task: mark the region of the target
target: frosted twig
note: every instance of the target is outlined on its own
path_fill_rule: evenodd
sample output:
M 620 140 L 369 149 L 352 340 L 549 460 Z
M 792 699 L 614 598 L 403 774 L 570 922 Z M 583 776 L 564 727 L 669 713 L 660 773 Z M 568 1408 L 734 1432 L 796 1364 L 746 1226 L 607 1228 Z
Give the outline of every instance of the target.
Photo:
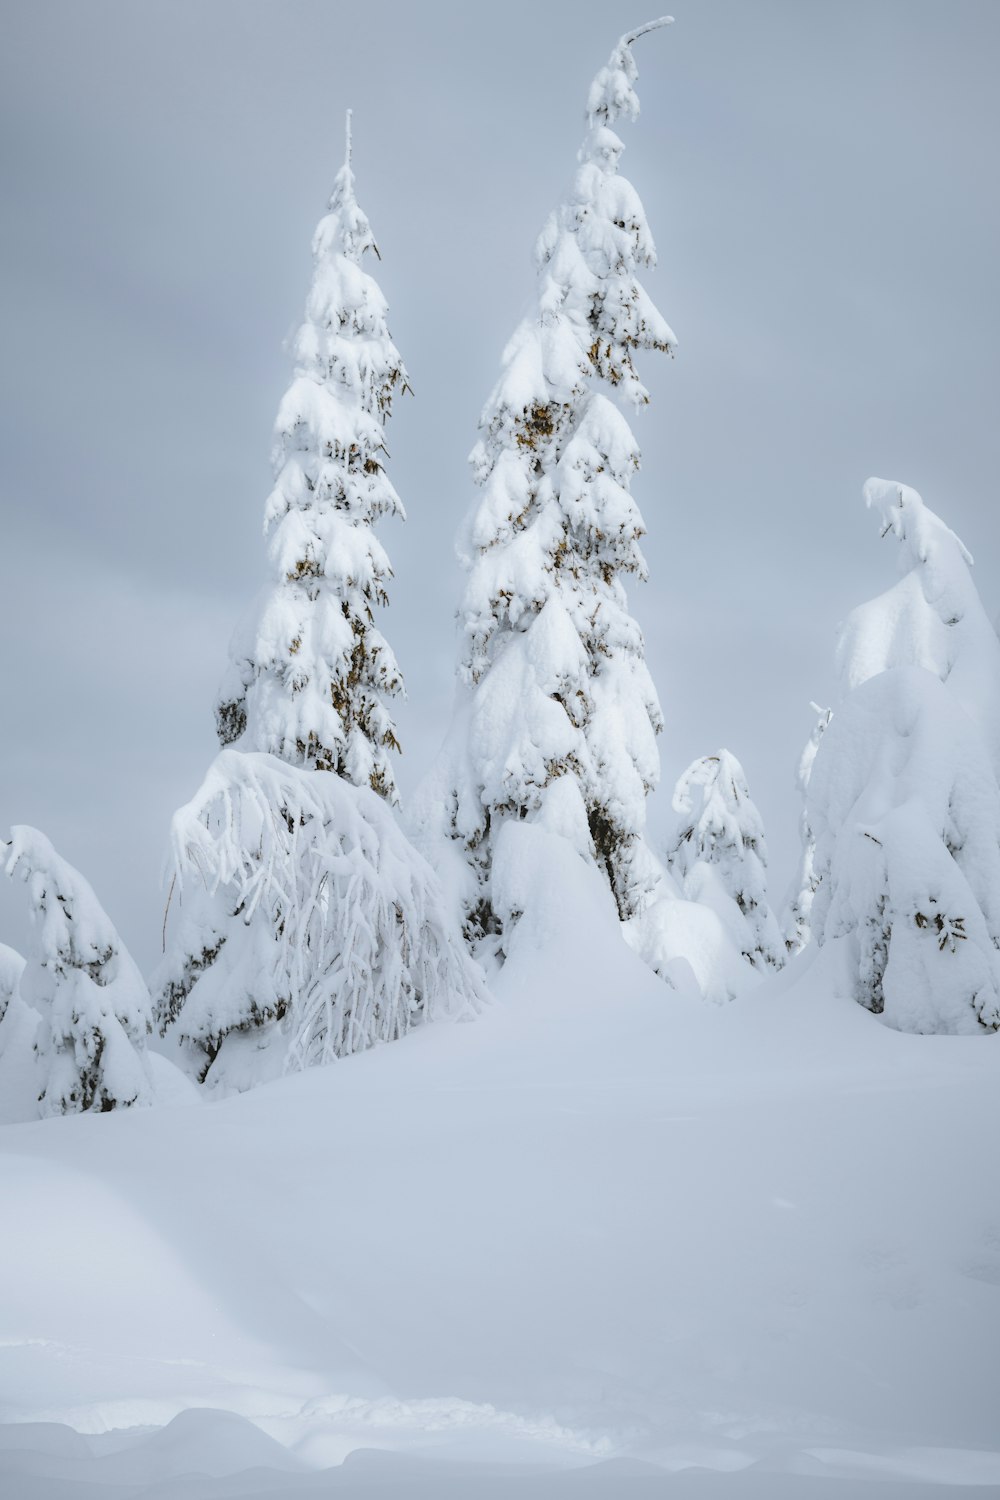
M 164 912 L 162 931 L 162 951 L 166 953 L 166 936 L 167 920 L 177 878 L 177 874 L 175 870 L 171 880 L 170 886 Z
M 654 30 L 673 24 L 674 20 L 672 16 L 666 15 L 646 23 L 623 35 L 619 45 L 623 48 L 631 46 L 640 37 Z

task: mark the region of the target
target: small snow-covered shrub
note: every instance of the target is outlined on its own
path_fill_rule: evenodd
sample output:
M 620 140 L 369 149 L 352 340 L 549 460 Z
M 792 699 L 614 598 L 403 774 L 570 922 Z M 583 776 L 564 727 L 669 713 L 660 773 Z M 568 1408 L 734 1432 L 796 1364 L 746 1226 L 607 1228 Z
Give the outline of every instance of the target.
M 7 874 L 25 880 L 31 905 L 33 941 L 18 986 L 20 999 L 41 1016 L 34 1039 L 41 1114 L 52 1115 L 93 1110 L 98 1111 L 152 1103 L 153 1091 L 146 1054 L 146 1039 L 151 1027 L 149 992 L 136 966 L 86 880 L 54 850 L 48 839 L 34 828 L 15 825 L 5 849 Z
M 172 831 L 175 877 L 183 914 L 179 932 L 155 982 L 160 1027 L 182 1045 L 200 1078 L 241 1087 L 282 1072 L 319 1064 L 401 1036 L 414 1026 L 439 1017 L 460 1017 L 474 1012 L 483 995 L 479 973 L 467 955 L 433 872 L 409 844 L 385 803 L 368 788 L 355 788 L 336 775 L 301 770 L 270 756 L 229 750 L 220 753 L 194 799 L 174 816 Z
M 780 968 L 786 957 L 778 926 L 768 901 L 766 885 L 767 854 L 762 819 L 751 798 L 743 768 L 733 754 L 722 749 L 715 755 L 699 758 L 681 775 L 674 792 L 673 808 L 680 818 L 668 856 L 668 864 L 685 897 L 714 909 L 732 935 L 742 956 L 757 969 Z
M 731 929 L 711 904 L 675 895 L 664 885 L 659 896 L 623 926 L 623 932 L 630 947 L 671 988 L 682 993 L 692 993 L 712 1004 L 722 1004 L 733 1000 L 757 980 L 735 940 Z

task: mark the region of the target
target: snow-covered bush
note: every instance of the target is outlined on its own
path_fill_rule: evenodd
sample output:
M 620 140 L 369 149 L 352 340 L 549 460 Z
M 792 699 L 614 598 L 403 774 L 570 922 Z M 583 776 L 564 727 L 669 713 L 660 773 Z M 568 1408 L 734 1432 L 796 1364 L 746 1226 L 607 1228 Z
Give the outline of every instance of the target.
M 22 1122 L 37 1117 L 39 1088 L 36 1084 L 38 1061 L 35 1051 L 35 1038 L 42 1018 L 20 998 L 20 982 L 25 966 L 25 959 L 9 946 L 0 944 L 0 1124 Z
M 11 1000 L 18 994 L 20 981 L 25 965 L 25 960 L 17 951 L 5 944 L 0 943 L 0 1021 L 1 1023 Z
M 751 798 L 743 769 L 736 757 L 725 750 L 694 761 L 680 777 L 673 796 L 673 808 L 679 819 L 667 862 L 685 898 L 715 910 L 743 957 L 758 970 L 782 967 L 785 951 L 778 925 L 768 901 L 766 885 L 767 854 L 761 817 Z
M 642 911 L 623 925 L 623 933 L 629 946 L 672 990 L 693 995 L 713 1004 L 727 1003 L 759 981 L 742 954 L 730 922 L 726 922 L 715 907 L 700 900 L 690 900 L 676 894 L 662 881 L 656 895 Z
M 793 956 L 809 943 L 812 927 L 812 908 L 818 881 L 815 860 L 815 836 L 809 822 L 806 804 L 806 795 L 814 761 L 822 737 L 831 720 L 832 712 L 812 702 L 811 707 L 817 716 L 813 729 L 800 758 L 797 774 L 797 786 L 802 799 L 800 818 L 801 851 L 798 868 L 783 914 L 783 935 L 788 953 Z
M 846 697 L 822 732 L 806 775 L 804 826 L 814 837 L 812 929 L 819 944 L 834 943 L 846 957 L 848 981 L 856 999 L 896 1028 L 916 1032 L 975 1032 L 1000 1027 L 1000 792 L 994 767 L 1000 679 L 1000 648 L 971 581 L 969 555 L 959 540 L 906 485 L 872 479 L 865 484 L 864 498 L 902 545 L 903 578 L 890 591 L 851 613 L 837 651 Z
M 174 816 L 172 831 L 176 895 L 183 911 L 179 935 L 155 982 L 159 1025 L 181 1048 L 198 1077 L 236 1088 L 393 1040 L 426 1020 L 471 1014 L 482 997 L 481 983 L 433 872 L 406 840 L 389 808 L 370 789 L 352 787 L 343 778 L 292 767 L 274 757 L 231 750 L 221 751 L 194 799 Z
M 629 489 L 640 455 L 627 421 L 607 392 L 640 407 L 649 399 L 632 360 L 637 350 L 673 351 L 675 338 L 636 278 L 654 259 L 653 243 L 638 195 L 617 170 L 623 144 L 610 127 L 620 115 L 638 115 L 632 44 L 643 29 L 623 37 L 590 88 L 587 132 L 571 192 L 546 223 L 536 247 L 538 279 L 534 305 L 504 351 L 501 376 L 484 410 L 471 464 L 483 495 L 458 544 L 469 577 L 460 610 L 463 641 L 460 674 L 464 691 L 440 764 L 418 799 L 413 822 L 426 849 L 453 838 L 464 853 L 466 868 L 460 883 L 468 938 L 476 944 L 501 926 L 489 884 L 494 842 L 505 819 L 538 819 L 558 828 L 604 872 L 623 918 L 633 914 L 644 894 L 635 856 L 644 826 L 646 794 L 657 780 L 660 709 L 643 657 L 643 636 L 628 611 L 623 577 L 646 575 L 639 542 L 644 526 Z
M 817 887 L 813 910 L 814 932 L 820 944 L 840 940 L 854 997 L 896 1029 L 918 1032 L 973 1032 L 1000 1028 L 1000 794 L 981 735 L 945 685 L 922 667 L 895 667 L 859 685 L 835 713 L 819 747 L 807 789 L 807 816 L 815 834 Z
M 386 603 L 391 566 L 371 527 L 381 516 L 405 513 L 386 472 L 384 427 L 395 393 L 407 389 L 405 368 L 388 332 L 386 302 L 375 280 L 360 268 L 364 253 L 377 250 L 370 226 L 354 195 L 349 115 L 347 160 L 337 175 L 327 215 L 320 221 L 313 240 L 314 271 L 304 319 L 295 344 L 295 374 L 278 411 L 274 451 L 275 485 L 264 511 L 271 579 L 251 617 L 233 638 L 230 666 L 216 711 L 221 744 L 272 753 L 291 763 L 334 772 L 396 801 L 391 752 L 399 750 L 395 727 L 384 700 L 403 691 L 395 655 L 374 621 L 374 609 Z
M 982 731 L 996 772 L 1000 776 L 1000 644 L 971 577 L 972 557 L 958 537 L 923 502 L 916 490 L 897 482 L 871 478 L 864 484 L 864 502 L 879 516 L 882 537 L 891 535 L 898 541 L 900 580 L 884 594 L 854 610 L 844 626 L 838 650 L 838 664 L 845 693 L 881 672 L 897 666 L 920 666 L 936 675 Z
M 38 1102 L 43 1116 L 151 1104 L 153 1091 L 146 1054 L 146 1041 L 151 1025 L 149 993 L 143 979 L 85 878 L 56 853 L 48 840 L 37 829 L 16 825 L 3 848 L 7 875 L 23 878 L 30 898 L 33 940 L 18 986 L 19 1000 L 39 1013 L 40 1021 L 33 1038 L 37 1056 Z

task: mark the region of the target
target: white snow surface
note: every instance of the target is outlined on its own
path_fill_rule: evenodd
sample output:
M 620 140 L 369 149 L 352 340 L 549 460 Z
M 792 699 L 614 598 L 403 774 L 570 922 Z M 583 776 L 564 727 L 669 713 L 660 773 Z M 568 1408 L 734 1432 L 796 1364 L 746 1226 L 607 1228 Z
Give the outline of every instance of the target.
M 497 852 L 497 883 L 508 919 L 508 956 L 491 1006 L 469 1024 L 416 1029 L 401 1041 L 216 1102 L 47 1120 L 0 1130 L 0 1482 L 0 1492 L 22 1500 L 107 1496 L 394 1495 L 447 1497 L 653 1494 L 794 1497 L 996 1492 L 1000 1477 L 994 1380 L 1000 1323 L 1000 1224 L 992 1146 L 1000 1126 L 997 1039 L 892 1032 L 837 989 L 830 949 L 806 951 L 753 992 L 716 1008 L 664 986 L 622 942 L 608 888 L 564 839 L 536 824 L 508 824 Z

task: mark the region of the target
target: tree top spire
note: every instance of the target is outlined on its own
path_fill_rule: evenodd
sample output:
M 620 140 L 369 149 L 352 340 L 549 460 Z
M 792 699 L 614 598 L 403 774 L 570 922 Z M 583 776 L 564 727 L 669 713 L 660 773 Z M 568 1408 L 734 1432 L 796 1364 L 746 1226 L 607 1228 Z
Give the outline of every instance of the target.
M 352 120 L 353 110 L 347 107 L 345 118 L 345 167 L 350 171 L 352 168 Z
M 633 42 L 647 33 L 673 23 L 672 16 L 663 16 L 631 30 L 622 36 L 614 48 L 607 63 L 597 74 L 589 91 L 586 114 L 588 127 L 609 126 L 623 113 L 635 120 L 639 112 L 639 102 L 632 86 L 638 75 L 637 65 L 631 50 Z

